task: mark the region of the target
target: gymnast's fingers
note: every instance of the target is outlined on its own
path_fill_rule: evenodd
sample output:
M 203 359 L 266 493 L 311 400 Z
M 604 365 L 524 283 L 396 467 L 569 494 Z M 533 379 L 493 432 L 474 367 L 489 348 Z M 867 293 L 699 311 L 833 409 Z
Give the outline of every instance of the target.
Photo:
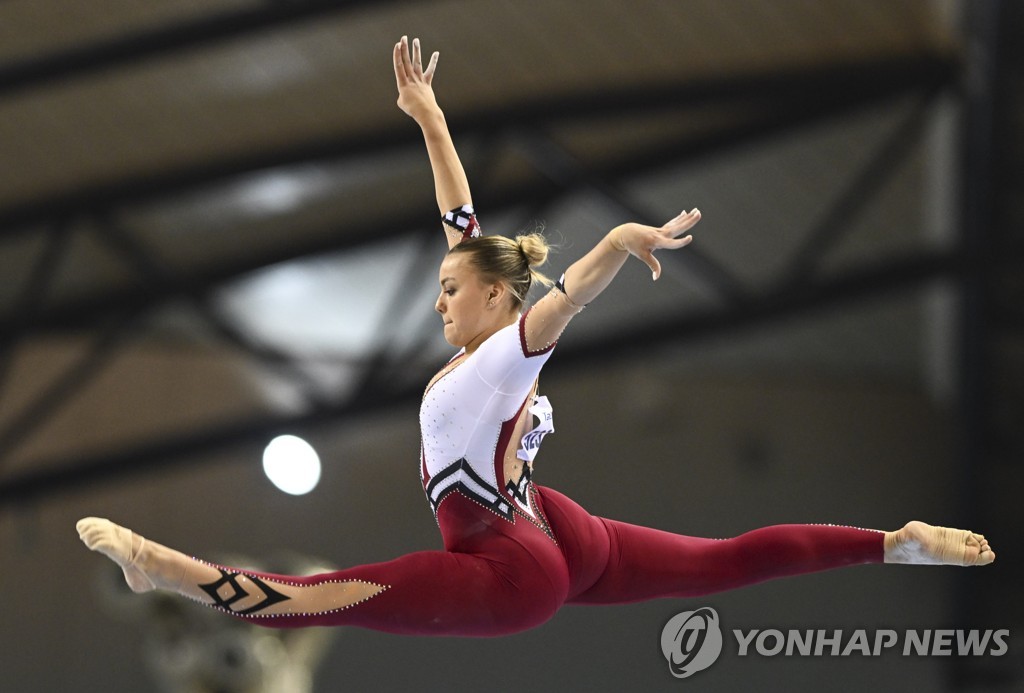
M 408 81 L 402 64 L 401 49 L 401 41 L 395 44 L 393 52 L 395 76 L 398 88 L 401 89 Z
M 693 238 L 690 234 L 681 238 L 670 239 L 666 241 L 661 245 L 659 247 L 671 250 L 679 249 L 688 245 L 692 242 Z
M 642 261 L 652 270 L 652 277 L 655 281 L 660 277 L 661 271 L 661 267 L 660 263 L 654 255 L 652 250 L 648 250 L 637 257 Z
M 401 62 L 401 69 L 407 82 L 412 80 L 413 76 L 413 72 L 411 64 L 411 59 L 409 51 L 408 38 L 407 36 L 402 36 L 399 46 L 400 46 L 399 51 Z
M 423 73 L 420 43 L 418 38 L 414 38 L 412 44 L 412 64 L 413 74 L 417 77 L 421 77 Z
M 695 226 L 701 220 L 701 214 L 699 210 L 695 208 L 689 212 L 683 212 L 679 215 L 664 225 L 662 229 L 668 232 L 674 237 L 683 233 Z
M 424 72 L 424 78 L 427 84 L 431 84 L 437 64 L 439 56 L 439 52 L 435 51 L 432 55 L 425 71 Z

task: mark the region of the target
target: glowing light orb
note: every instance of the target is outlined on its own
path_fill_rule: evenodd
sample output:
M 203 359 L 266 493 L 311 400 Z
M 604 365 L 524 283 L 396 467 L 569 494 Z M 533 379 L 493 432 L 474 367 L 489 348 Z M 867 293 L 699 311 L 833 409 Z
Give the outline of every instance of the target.
M 263 466 L 265 474 L 279 490 L 292 495 L 303 495 L 313 490 L 318 484 L 321 473 L 321 465 L 318 455 L 309 443 L 298 437 L 291 435 L 282 435 L 273 439 L 267 446 L 263 454 Z

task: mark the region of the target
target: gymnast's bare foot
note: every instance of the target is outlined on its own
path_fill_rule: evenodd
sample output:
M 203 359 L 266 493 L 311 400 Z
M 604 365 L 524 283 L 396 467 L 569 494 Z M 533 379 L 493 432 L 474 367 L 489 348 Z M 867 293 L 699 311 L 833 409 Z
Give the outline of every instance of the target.
M 145 592 L 158 588 L 176 589 L 180 580 L 180 575 L 176 581 L 173 576 L 162 574 L 166 571 L 160 568 L 161 562 L 156 554 L 169 552 L 158 544 L 148 543 L 144 537 L 102 518 L 89 517 L 81 520 L 76 525 L 80 538 L 90 550 L 102 553 L 119 565 L 122 569 L 128 586 L 135 592 Z
M 891 563 L 930 565 L 950 565 L 965 566 L 986 565 L 995 561 L 995 554 L 983 535 L 964 530 L 933 526 L 917 521 L 911 521 L 900 530 L 893 532 L 886 532 L 884 542 L 884 562 Z

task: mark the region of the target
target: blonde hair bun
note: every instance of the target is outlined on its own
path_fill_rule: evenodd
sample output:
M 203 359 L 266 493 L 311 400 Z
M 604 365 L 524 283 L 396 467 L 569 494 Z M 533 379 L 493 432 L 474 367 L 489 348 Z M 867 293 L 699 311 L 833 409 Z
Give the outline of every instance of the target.
M 543 265 L 547 260 L 549 252 L 549 247 L 545 238 L 538 233 L 532 233 L 527 235 L 520 235 L 515 238 L 516 242 L 531 268 Z

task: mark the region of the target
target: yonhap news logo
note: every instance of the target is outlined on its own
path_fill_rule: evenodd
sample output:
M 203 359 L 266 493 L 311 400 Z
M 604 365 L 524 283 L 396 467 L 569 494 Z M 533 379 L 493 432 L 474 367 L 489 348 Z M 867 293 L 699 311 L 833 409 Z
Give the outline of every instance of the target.
M 661 637 L 662 651 L 668 662 L 670 671 L 676 678 L 686 678 L 697 672 L 707 668 L 716 661 L 722 650 L 722 636 L 717 612 L 708 606 L 692 611 L 683 612 L 671 618 L 664 626 Z
M 816 657 L 876 657 L 891 652 L 902 656 L 973 657 L 983 656 L 1000 657 L 1009 652 L 1009 629 L 933 629 L 897 631 L 889 629 L 845 631 L 841 629 L 764 629 L 734 629 L 730 631 L 735 645 L 734 652 L 737 657 L 757 656 Z M 719 657 L 728 638 L 724 637 L 717 612 L 708 606 L 676 614 L 662 627 L 661 648 L 672 675 L 677 678 L 686 678 L 711 666 Z

